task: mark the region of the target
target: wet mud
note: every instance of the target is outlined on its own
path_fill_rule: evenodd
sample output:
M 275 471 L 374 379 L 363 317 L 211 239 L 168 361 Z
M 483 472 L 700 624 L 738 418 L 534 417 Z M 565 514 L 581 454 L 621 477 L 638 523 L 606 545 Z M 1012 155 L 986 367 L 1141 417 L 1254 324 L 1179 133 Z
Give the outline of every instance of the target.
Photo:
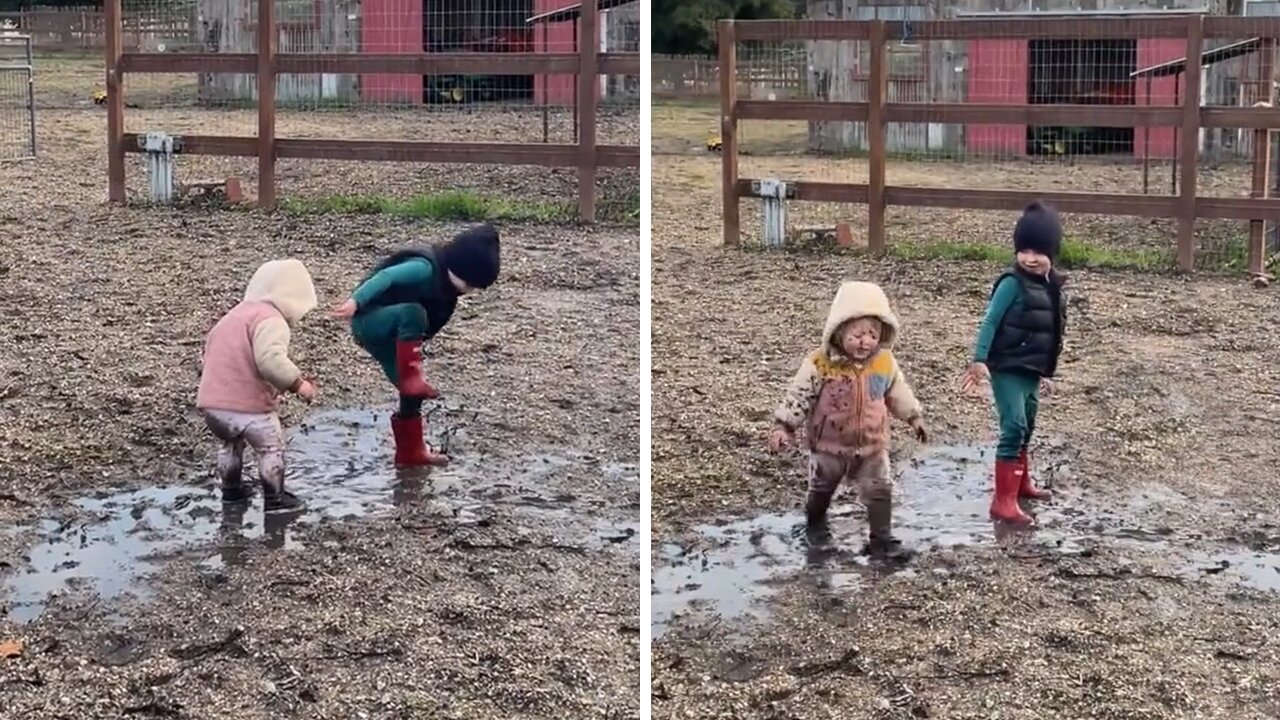
M 1280 537 L 1247 540 L 1183 535 L 1161 523 L 1161 510 L 1191 502 L 1188 498 L 1158 483 L 1138 484 L 1127 501 L 1102 507 L 1071 487 L 1069 458 L 1050 452 L 1037 464 L 1037 479 L 1056 494 L 1051 502 L 1022 504 L 1038 521 L 1032 528 L 1020 528 L 988 519 L 993 453 L 987 448 L 951 446 L 931 448 L 902 464 L 895 471 L 894 535 L 902 542 L 902 552 L 885 555 L 866 552 L 865 511 L 849 488 L 842 488 L 825 531 L 807 529 L 802 512 L 767 513 L 696 527 L 678 542 L 666 542 L 656 547 L 652 586 L 653 634 L 657 638 L 681 615 L 730 620 L 768 617 L 771 597 L 789 584 L 806 583 L 826 592 L 856 594 L 865 584 L 890 575 L 917 573 L 916 559 L 932 552 L 985 544 L 999 544 L 1014 553 L 1087 556 L 1100 544 L 1120 545 L 1159 564 L 1170 576 L 1188 580 L 1216 578 L 1250 588 L 1280 592 Z
M 264 515 L 259 490 L 248 505 L 222 505 L 216 480 L 206 486 L 166 485 L 89 495 L 73 500 L 69 512 L 41 520 L 34 529 L 36 539 L 0 588 L 10 618 L 22 624 L 37 618 L 55 595 L 86 593 L 108 602 L 127 598 L 147 599 L 147 577 L 180 556 L 198 561 L 202 569 L 214 572 L 242 563 L 246 552 L 258 548 L 287 551 L 305 547 L 308 526 L 347 521 L 392 511 L 405 504 L 456 525 L 491 523 L 496 513 L 507 512 L 518 521 L 586 546 L 639 548 L 636 522 L 605 517 L 593 511 L 591 501 L 557 489 L 557 475 L 586 466 L 612 484 L 638 483 L 638 470 L 635 465 L 604 464 L 568 449 L 538 448 L 514 461 L 488 457 L 467 447 L 465 434 L 448 431 L 432 440 L 452 453 L 452 462 L 445 468 L 395 468 L 385 411 L 347 410 L 317 413 L 289 433 L 286 486 L 308 503 L 303 513 Z M 252 451 L 246 452 L 246 483 L 256 482 Z

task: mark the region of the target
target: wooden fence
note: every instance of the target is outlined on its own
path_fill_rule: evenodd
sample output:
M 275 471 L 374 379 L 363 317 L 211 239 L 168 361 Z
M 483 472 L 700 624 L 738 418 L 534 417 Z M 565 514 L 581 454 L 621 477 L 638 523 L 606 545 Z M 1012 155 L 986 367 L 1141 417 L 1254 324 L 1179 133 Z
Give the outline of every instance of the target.
M 911 22 L 875 21 L 719 21 L 718 31 L 724 218 L 724 242 L 736 245 L 740 240 L 740 198 L 751 196 L 753 178 L 738 177 L 737 131 L 740 120 L 796 120 L 865 123 L 868 142 L 869 181 L 865 184 L 789 181 L 795 200 L 868 204 L 868 248 L 877 253 L 885 248 L 885 213 L 887 205 L 984 210 L 1017 210 L 1034 199 L 1042 199 L 1067 212 L 1177 219 L 1177 262 L 1180 269 L 1191 271 L 1195 261 L 1195 223 L 1198 218 L 1250 220 L 1249 271 L 1263 273 L 1265 262 L 1265 221 L 1280 222 L 1280 198 L 1268 197 L 1271 148 L 1269 129 L 1280 129 L 1280 110 L 1273 107 L 1201 107 L 1200 72 L 1187 72 L 1180 106 L 889 102 L 886 46 L 891 42 L 956 40 L 1185 38 L 1187 58 L 1202 58 L 1206 40 L 1260 38 L 1269 50 L 1280 36 L 1280 18 L 1188 15 L 1175 17 L 1069 18 L 987 18 Z M 1252 131 L 1254 142 L 1251 197 L 1198 197 L 1199 142 L 1181 142 L 1178 151 L 1180 180 L 1177 195 L 1158 195 L 976 188 L 933 188 L 886 185 L 886 127 L 888 122 L 1144 128 L 1175 127 L 1183 138 L 1198 138 L 1201 128 L 1237 128 Z M 743 41 L 866 41 L 870 48 L 866 102 L 739 100 L 737 45 Z M 1269 60 L 1264 77 L 1275 74 Z
M 237 136 L 182 135 L 182 154 L 258 157 L 258 206 L 272 208 L 276 203 L 276 158 L 577 167 L 579 180 L 579 217 L 587 223 L 595 219 L 597 169 L 601 167 L 640 167 L 639 146 L 596 145 L 599 74 L 639 75 L 639 54 L 599 52 L 597 12 L 582 12 L 576 53 L 489 53 L 353 54 L 277 53 L 278 29 L 273 2 L 258 2 L 257 27 L 271 30 L 257 33 L 257 53 L 179 53 L 123 52 L 122 0 L 105 0 L 109 201 L 126 201 L 125 153 L 142 152 L 138 135 L 124 133 L 124 76 L 128 73 L 256 73 L 258 105 L 257 137 Z M 579 101 L 575 112 L 579 130 L 576 144 L 475 143 L 328 139 L 285 139 L 276 137 L 276 82 L 278 74 L 368 74 L 576 74 Z M 595 9 L 599 0 L 584 0 L 583 8 Z

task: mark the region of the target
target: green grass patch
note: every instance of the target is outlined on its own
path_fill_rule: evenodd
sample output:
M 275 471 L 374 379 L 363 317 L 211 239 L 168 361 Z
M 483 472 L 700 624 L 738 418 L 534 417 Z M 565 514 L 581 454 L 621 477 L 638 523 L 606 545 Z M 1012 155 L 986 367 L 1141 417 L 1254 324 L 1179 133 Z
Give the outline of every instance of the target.
M 281 202 L 281 210 L 297 214 L 382 214 L 400 217 L 449 221 L 484 221 L 495 220 L 541 222 L 570 222 L 576 220 L 577 212 L 576 204 L 566 202 L 520 201 L 488 196 L 464 190 L 453 190 L 444 192 L 404 198 L 380 196 L 344 195 L 316 198 L 287 199 Z
M 1061 270 L 1097 269 L 1152 271 L 1169 271 L 1176 267 L 1176 254 L 1174 249 L 1132 248 L 1105 247 L 1087 243 L 1075 238 L 1065 238 L 1056 264 Z M 1007 264 L 1013 261 L 1014 253 L 1011 245 L 939 241 L 920 243 L 890 243 L 885 252 L 886 257 L 912 261 L 985 262 L 995 264 Z M 1212 272 L 1235 272 L 1243 270 L 1247 265 L 1247 247 L 1243 239 L 1230 241 L 1213 248 L 1202 248 L 1197 255 L 1197 269 Z M 841 251 L 841 248 L 793 248 L 801 250 Z M 861 254 L 866 250 L 851 250 L 850 253 Z

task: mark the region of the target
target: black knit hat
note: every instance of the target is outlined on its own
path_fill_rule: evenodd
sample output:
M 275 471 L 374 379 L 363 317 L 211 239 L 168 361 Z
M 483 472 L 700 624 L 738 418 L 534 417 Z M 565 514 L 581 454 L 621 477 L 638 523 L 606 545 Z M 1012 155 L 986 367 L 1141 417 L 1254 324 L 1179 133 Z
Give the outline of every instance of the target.
M 1052 259 L 1056 259 L 1060 250 L 1062 238 L 1062 227 L 1057 213 L 1051 208 L 1036 200 L 1026 207 L 1016 224 L 1013 235 L 1015 251 L 1031 250 L 1045 255 Z
M 465 230 L 438 248 L 437 255 L 446 268 L 469 286 L 481 289 L 490 287 L 497 279 L 500 267 L 500 244 L 498 231 L 492 225 L 484 224 Z

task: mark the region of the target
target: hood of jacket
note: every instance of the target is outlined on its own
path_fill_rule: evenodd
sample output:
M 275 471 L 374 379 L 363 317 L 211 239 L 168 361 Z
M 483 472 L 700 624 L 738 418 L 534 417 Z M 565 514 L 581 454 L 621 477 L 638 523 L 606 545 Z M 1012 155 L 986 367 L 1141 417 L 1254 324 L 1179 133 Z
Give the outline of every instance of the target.
M 891 308 L 888 298 L 882 289 L 874 283 L 855 281 L 849 281 L 841 285 L 831 305 L 825 325 L 822 338 L 822 347 L 828 355 L 837 352 L 838 345 L 834 341 L 836 332 L 846 322 L 857 317 L 876 317 L 884 324 L 880 344 L 880 350 L 890 350 L 898 338 L 899 332 L 899 320 Z
M 295 259 L 271 260 L 258 268 L 250 280 L 244 296 L 245 301 L 269 302 L 279 310 L 289 324 L 294 324 L 317 305 L 317 298 L 311 275 L 301 261 Z

